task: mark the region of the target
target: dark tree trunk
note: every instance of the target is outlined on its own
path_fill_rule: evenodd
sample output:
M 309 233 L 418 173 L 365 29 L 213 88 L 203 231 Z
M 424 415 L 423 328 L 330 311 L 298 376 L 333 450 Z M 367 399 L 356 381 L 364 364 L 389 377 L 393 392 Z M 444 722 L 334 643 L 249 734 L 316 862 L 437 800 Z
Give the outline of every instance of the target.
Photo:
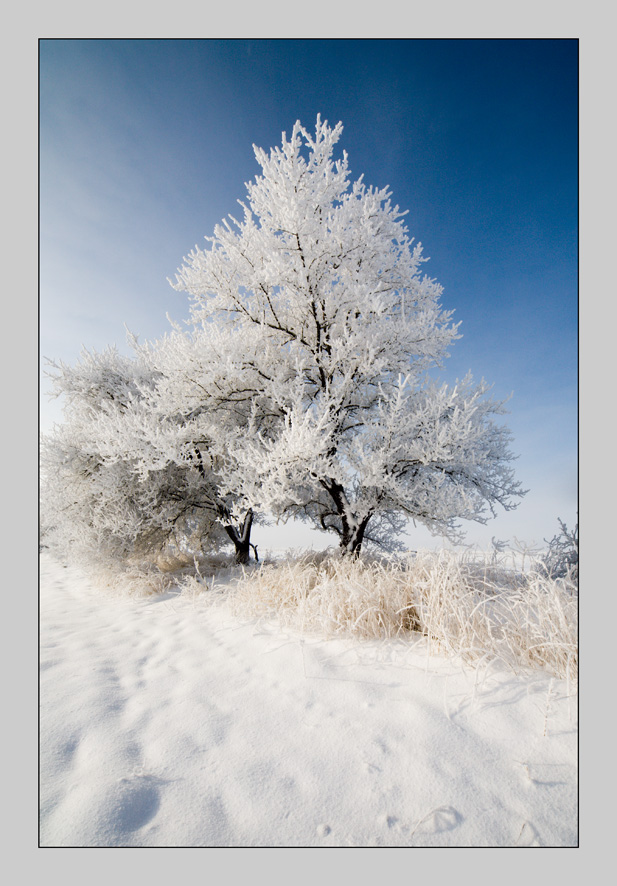
M 343 533 L 341 537 L 340 547 L 344 555 L 358 556 L 360 553 L 365 533 L 370 517 L 370 515 L 351 528 L 346 520 L 343 521 Z
M 225 525 L 225 531 L 233 543 L 235 548 L 235 559 L 236 563 L 241 565 L 248 564 L 250 559 L 250 536 L 253 519 L 253 513 L 250 509 L 246 515 L 241 527 L 236 527 L 230 524 Z M 257 556 L 255 552 L 256 560 Z
M 340 537 L 340 548 L 343 555 L 355 556 L 359 555 L 367 526 L 373 514 L 370 513 L 357 523 L 353 517 L 350 523 L 348 501 L 343 486 L 334 479 L 320 481 L 329 494 L 335 505 L 337 514 L 341 521 L 341 529 L 337 530 Z

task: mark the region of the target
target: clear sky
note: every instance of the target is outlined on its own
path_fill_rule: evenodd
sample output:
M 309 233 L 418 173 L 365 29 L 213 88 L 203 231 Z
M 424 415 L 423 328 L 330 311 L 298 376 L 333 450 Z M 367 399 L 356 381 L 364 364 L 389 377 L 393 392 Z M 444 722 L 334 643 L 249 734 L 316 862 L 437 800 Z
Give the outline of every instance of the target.
M 506 420 L 514 436 L 517 476 L 530 491 L 518 509 L 483 526 L 466 524 L 469 542 L 486 545 L 492 537 L 538 543 L 556 533 L 558 516 L 571 525 L 577 520 L 578 43 L 574 40 L 42 40 L 40 49 L 40 356 L 74 363 L 82 346 L 99 349 L 113 343 L 126 352 L 124 323 L 143 340 L 158 337 L 168 330 L 167 313 L 177 321 L 188 316 L 188 299 L 168 284 L 185 256 L 245 196 L 244 184 L 259 173 L 251 144 L 270 149 L 298 119 L 312 129 L 318 112 L 331 123 L 344 122 L 340 146 L 347 151 L 353 179 L 364 173 L 366 184 L 391 187 L 394 203 L 407 210 L 407 227 L 431 259 L 425 270 L 444 286 L 443 307 L 454 310 L 463 336 L 454 346 L 444 378 L 450 382 L 468 371 L 493 383 L 496 398 L 512 395 Z M 41 427 L 44 432 L 60 413 L 47 399 L 45 379 L 41 383 Z M 427 543 L 427 533 L 411 530 L 411 547 Z M 281 533 L 283 543 L 304 543 L 296 533 Z

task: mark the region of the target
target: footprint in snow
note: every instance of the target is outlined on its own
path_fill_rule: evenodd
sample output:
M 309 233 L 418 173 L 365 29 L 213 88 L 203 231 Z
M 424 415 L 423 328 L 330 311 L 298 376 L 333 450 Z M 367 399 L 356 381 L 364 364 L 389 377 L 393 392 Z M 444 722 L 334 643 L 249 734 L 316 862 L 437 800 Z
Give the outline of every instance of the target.
M 120 782 L 110 816 L 118 833 L 137 831 L 151 820 L 156 814 L 160 805 L 159 791 L 155 784 L 140 780 L 136 781 L 128 781 Z
M 453 806 L 442 806 L 433 810 L 416 824 L 411 833 L 417 832 L 425 834 L 438 834 L 455 829 L 463 820 L 463 816 Z
M 531 822 L 525 821 L 521 829 L 516 845 L 519 846 L 543 846 L 538 832 Z

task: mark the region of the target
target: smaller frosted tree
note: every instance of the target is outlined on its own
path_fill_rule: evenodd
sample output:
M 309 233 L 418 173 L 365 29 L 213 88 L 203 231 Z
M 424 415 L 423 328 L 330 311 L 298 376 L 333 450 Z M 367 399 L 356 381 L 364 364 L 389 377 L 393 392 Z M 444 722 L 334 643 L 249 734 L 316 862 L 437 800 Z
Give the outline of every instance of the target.
M 237 476 L 237 462 L 233 442 L 245 433 L 256 406 L 237 383 L 230 399 L 222 394 L 223 384 L 229 385 L 231 368 L 226 358 L 226 346 L 213 335 L 206 336 L 198 330 L 190 334 L 175 326 L 172 332 L 159 340 L 139 346 L 133 342 L 140 363 L 148 366 L 153 378 L 152 384 L 141 387 L 139 399 L 128 420 L 132 427 L 128 429 L 127 416 L 115 412 L 113 422 L 106 421 L 101 434 L 108 440 L 126 439 L 127 431 L 133 443 L 131 454 L 141 475 L 145 476 L 152 470 L 183 470 L 196 481 L 206 508 L 215 516 L 222 530 L 234 546 L 237 564 L 249 563 L 251 547 L 257 560 L 257 548 L 250 541 L 253 522 L 260 519 L 241 492 Z
M 84 351 L 77 365 L 53 364 L 54 393 L 64 395 L 64 422 L 41 440 L 42 501 L 41 523 L 46 542 L 72 560 L 90 565 L 118 566 L 155 559 L 166 549 L 177 547 L 190 536 L 195 551 L 216 548 L 224 539 L 219 521 L 220 504 L 216 492 L 216 480 L 212 472 L 197 468 L 188 457 L 183 464 L 155 458 L 157 441 L 165 437 L 165 427 L 155 427 L 152 414 L 146 409 L 147 395 L 156 386 L 157 374 L 144 360 L 121 357 L 114 348 L 100 354 Z
M 297 122 L 289 139 L 283 134 L 282 146 L 269 152 L 254 148 L 263 173 L 248 185 L 242 220 L 231 219 L 216 227 L 206 250 L 195 248 L 179 271 L 175 287 L 191 295 L 193 321 L 203 344 L 222 364 L 203 386 L 205 399 L 217 410 L 242 412 L 242 421 L 229 429 L 227 448 L 232 453 L 221 486 L 244 507 L 270 511 L 281 518 L 298 517 L 338 536 L 342 552 L 358 553 L 365 539 L 392 547 L 409 517 L 436 531 L 457 538 L 459 518 L 484 522 L 498 505 L 510 510 L 523 493 L 510 468 L 509 433 L 493 420 L 504 408 L 486 397 L 487 385 L 474 386 L 469 377 L 453 388 L 431 384 L 428 371 L 442 366 L 458 330 L 440 304 L 441 286 L 420 272 L 425 261 L 421 246 L 409 238 L 399 207 L 391 205 L 389 191 L 350 181 L 347 156 L 334 160 L 334 150 L 342 131 L 341 123 L 332 128 L 318 117 L 314 136 Z

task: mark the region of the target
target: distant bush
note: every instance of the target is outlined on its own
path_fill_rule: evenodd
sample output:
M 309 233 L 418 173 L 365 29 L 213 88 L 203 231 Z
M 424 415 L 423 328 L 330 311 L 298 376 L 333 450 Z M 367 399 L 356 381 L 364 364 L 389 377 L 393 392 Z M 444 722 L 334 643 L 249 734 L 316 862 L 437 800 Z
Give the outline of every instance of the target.
M 578 564 L 579 560 L 578 543 L 578 523 L 571 532 L 563 521 L 559 518 L 560 532 L 553 537 L 551 541 L 547 541 L 548 550 L 543 559 L 542 563 L 548 575 L 553 578 L 571 578 L 574 582 L 578 582 Z

